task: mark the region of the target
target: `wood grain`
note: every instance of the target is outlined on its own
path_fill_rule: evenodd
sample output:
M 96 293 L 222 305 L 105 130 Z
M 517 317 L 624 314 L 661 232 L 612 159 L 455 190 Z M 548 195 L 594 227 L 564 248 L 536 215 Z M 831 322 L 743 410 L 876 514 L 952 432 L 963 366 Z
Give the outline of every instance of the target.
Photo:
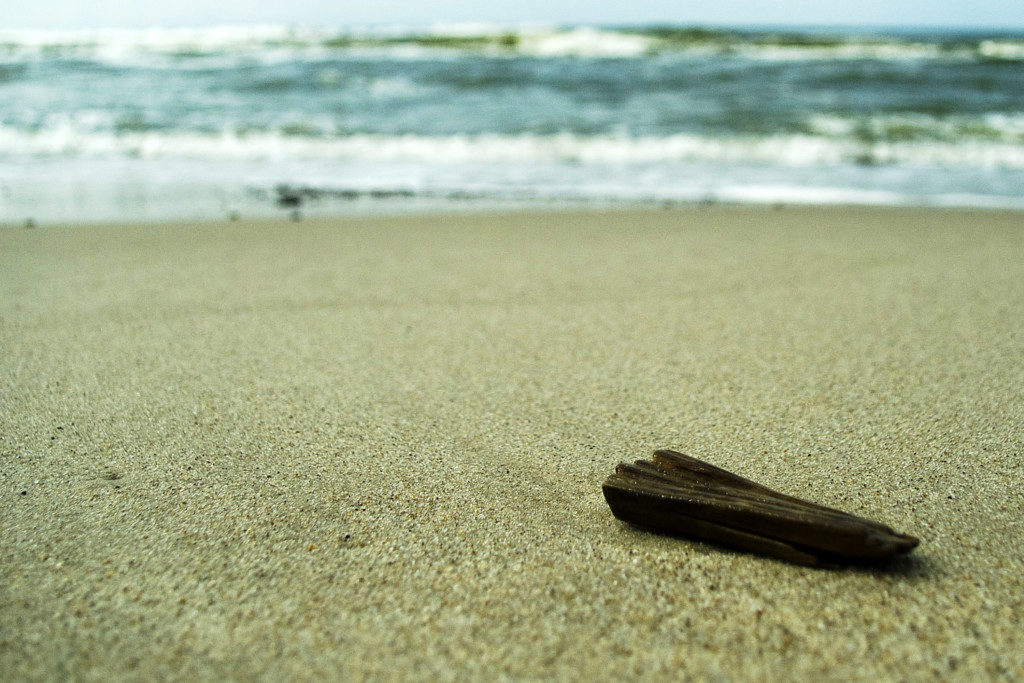
M 780 493 L 702 461 L 671 450 L 658 450 L 652 459 L 620 464 L 602 486 L 605 497 L 615 517 L 632 524 L 701 541 L 716 543 L 809 566 L 836 566 L 853 563 L 882 562 L 910 551 L 920 543 L 917 538 L 896 532 L 886 525 Z

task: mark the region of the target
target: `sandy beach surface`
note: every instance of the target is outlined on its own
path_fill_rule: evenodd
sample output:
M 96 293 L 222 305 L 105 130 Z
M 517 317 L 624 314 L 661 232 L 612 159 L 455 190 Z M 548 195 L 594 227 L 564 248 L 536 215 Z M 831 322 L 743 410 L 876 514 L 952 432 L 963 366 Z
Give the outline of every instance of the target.
M 668 210 L 407 217 L 158 225 L 1 227 L 0 250 L 0 670 L 11 679 L 367 677 L 412 678 L 831 678 L 1024 678 L 1024 401 L 1024 216 L 1016 213 L 934 209 L 750 208 L 711 206 Z M 617 462 L 645 457 L 656 447 L 673 447 L 786 492 L 882 521 L 923 540 L 916 552 L 886 569 L 816 570 L 637 530 L 612 518 L 599 487 Z

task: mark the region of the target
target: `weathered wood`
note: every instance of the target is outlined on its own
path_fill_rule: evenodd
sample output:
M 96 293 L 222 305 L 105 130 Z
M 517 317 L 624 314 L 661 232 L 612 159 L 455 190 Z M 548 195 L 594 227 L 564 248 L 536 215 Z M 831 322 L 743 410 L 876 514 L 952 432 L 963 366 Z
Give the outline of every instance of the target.
M 697 540 L 716 543 L 811 566 L 834 566 L 853 563 L 885 561 L 915 548 L 920 541 L 915 537 L 898 533 L 882 524 L 783 494 L 696 459 L 671 450 L 658 450 L 651 461 L 640 460 L 633 464 L 621 463 L 602 486 L 605 497 L 615 517 L 632 524 Z

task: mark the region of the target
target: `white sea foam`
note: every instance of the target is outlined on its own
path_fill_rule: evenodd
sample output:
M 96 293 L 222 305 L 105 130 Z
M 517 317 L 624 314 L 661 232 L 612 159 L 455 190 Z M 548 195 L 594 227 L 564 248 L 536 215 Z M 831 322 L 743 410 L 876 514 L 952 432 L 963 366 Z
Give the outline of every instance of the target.
M 883 42 L 852 42 L 827 46 L 758 44 L 750 45 L 723 46 L 720 51 L 730 50 L 750 59 L 772 61 L 835 60 L 857 61 L 862 60 L 884 60 L 889 61 L 934 59 L 957 60 L 973 58 L 973 52 L 967 49 L 953 50 L 943 50 L 941 46 L 927 43 Z
M 641 35 L 600 30 L 584 27 L 571 30 L 520 34 L 518 53 L 545 57 L 558 56 L 607 57 L 633 57 L 642 55 L 653 49 L 656 44 L 649 37 Z
M 762 204 L 776 202 L 800 204 L 824 204 L 828 205 L 843 204 L 896 206 L 909 203 L 910 199 L 907 195 L 888 190 L 855 188 L 835 186 L 822 186 L 798 185 L 780 183 L 768 184 L 758 184 L 727 184 L 716 189 L 714 195 L 717 200 L 728 202 Z
M 979 53 L 986 58 L 1017 61 L 1024 60 L 1024 41 L 1014 41 L 984 40 L 979 45 Z
M 981 116 L 955 115 L 945 115 L 941 116 L 917 113 L 898 113 L 865 115 L 856 117 L 819 114 L 809 117 L 808 125 L 812 133 L 834 139 L 848 139 L 857 138 L 881 141 L 918 140 L 959 144 L 970 144 L 978 142 L 999 142 L 1015 145 L 1024 145 L 1024 113 L 988 113 Z
M 319 31 L 280 25 L 247 25 L 243 26 L 220 26 L 196 28 L 98 29 L 56 30 L 0 30 L 0 43 L 11 49 L 20 47 L 40 49 L 79 48 L 84 50 L 100 48 L 119 50 L 145 50 L 173 52 L 193 51 L 200 52 L 212 52 L 285 43 L 300 44 L 319 41 Z
M 463 52 L 542 57 L 640 57 L 655 52 L 676 52 L 700 54 L 731 54 L 762 61 L 829 60 L 968 60 L 975 58 L 1024 61 L 1024 40 L 986 39 L 973 44 L 952 44 L 939 39 L 873 38 L 851 36 L 844 40 L 763 35 L 714 32 L 692 38 L 663 36 L 656 31 L 599 29 L 592 27 L 557 28 L 532 25 L 508 27 L 474 24 L 423 27 L 358 29 L 317 26 L 260 25 L 177 28 L 77 30 L 0 30 L 0 58 L 22 60 L 56 53 L 125 65 L 155 56 L 202 57 L 242 55 L 261 61 L 280 59 L 335 57 L 345 52 L 384 54 L 397 58 L 436 57 L 439 53 L 458 54 Z
M 321 132 L 330 121 L 286 124 L 280 131 L 237 133 L 228 129 L 218 134 L 187 132 L 110 132 L 102 112 L 90 117 L 87 112 L 75 118 L 52 116 L 44 129 L 26 130 L 0 125 L 0 154 L 10 159 L 41 157 L 97 157 L 223 159 L 323 159 L 406 160 L 436 163 L 520 162 L 525 163 L 642 164 L 685 161 L 707 161 L 795 166 L 855 164 L 1024 169 L 1024 119 L 1006 119 L 1008 140 L 917 141 L 913 140 L 865 142 L 835 135 L 843 122 L 824 120 L 818 124 L 829 134 L 722 138 L 683 134 L 656 137 L 583 136 L 571 134 L 471 135 L 426 136 L 422 135 L 326 135 Z

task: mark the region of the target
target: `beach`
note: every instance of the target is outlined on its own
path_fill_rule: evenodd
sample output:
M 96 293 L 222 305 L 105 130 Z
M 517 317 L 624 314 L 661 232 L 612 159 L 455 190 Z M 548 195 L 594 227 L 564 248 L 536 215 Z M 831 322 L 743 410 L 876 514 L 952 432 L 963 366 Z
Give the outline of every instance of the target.
M 695 205 L 667 209 L 527 212 L 144 224 L 0 226 L 0 668 L 10 680 L 156 678 L 649 679 L 1023 678 L 1024 510 L 1024 213 L 996 210 Z M 883 568 L 813 569 L 640 530 L 612 517 L 600 487 L 617 463 L 647 457 L 656 448 L 676 449 L 792 495 L 881 521 L 922 540 L 915 552 Z

